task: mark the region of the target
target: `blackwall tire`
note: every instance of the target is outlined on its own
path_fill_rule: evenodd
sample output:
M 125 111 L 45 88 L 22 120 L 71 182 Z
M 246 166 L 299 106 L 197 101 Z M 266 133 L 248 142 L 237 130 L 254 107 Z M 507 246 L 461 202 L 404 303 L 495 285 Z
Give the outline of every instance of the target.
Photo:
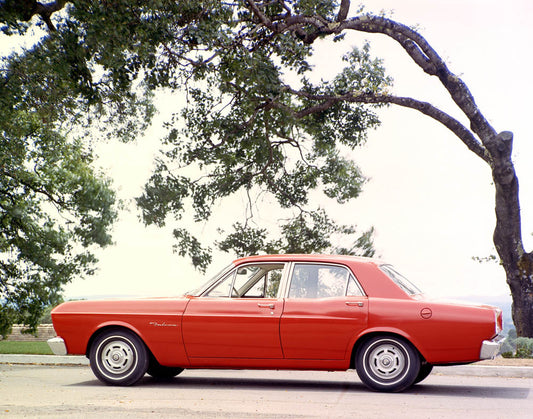
M 151 376 L 156 379 L 169 379 L 174 377 L 180 374 L 185 369 L 177 367 L 170 367 L 162 366 L 156 362 L 152 362 L 148 368 L 147 373 Z
M 389 392 L 397 392 L 402 391 L 413 385 L 419 373 L 421 365 L 420 357 L 416 349 L 408 342 L 401 338 L 393 336 L 376 336 L 364 342 L 358 349 L 356 353 L 356 370 L 362 382 L 368 387 L 373 390 Z
M 420 383 L 422 381 L 428 377 L 432 371 L 433 367 L 433 365 L 426 362 L 421 364 L 421 367 L 418 375 L 414 382 L 414 384 Z
M 133 385 L 143 377 L 147 370 L 149 363 L 149 358 L 147 349 L 141 339 L 135 334 L 127 330 L 109 330 L 98 336 L 91 345 L 89 357 L 92 371 L 99 380 L 109 385 L 126 386 Z

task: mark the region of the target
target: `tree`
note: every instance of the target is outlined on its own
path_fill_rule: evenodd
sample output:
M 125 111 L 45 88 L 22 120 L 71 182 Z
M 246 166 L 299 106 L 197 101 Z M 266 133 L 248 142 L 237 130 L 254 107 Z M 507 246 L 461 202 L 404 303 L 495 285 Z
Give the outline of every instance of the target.
M 143 209 L 146 222 L 163 223 L 168 214 L 182 215 L 186 197 L 191 199 L 198 219 L 209 217 L 210 198 L 225 196 L 241 187 L 251 191 L 258 186 L 275 195 L 281 205 L 300 208 L 307 203 L 307 191 L 320 186 L 328 196 L 341 202 L 356 197 L 361 178 L 354 164 L 340 157 L 339 147 L 354 147 L 364 142 L 366 130 L 379 122 L 370 107 L 394 105 L 413 109 L 428 116 L 446 127 L 490 168 L 495 189 L 496 226 L 494 232 L 494 243 L 513 297 L 513 318 L 519 335 L 533 337 L 533 254 L 525 250 L 522 241 L 517 178 L 511 156 L 513 135 L 507 131 L 498 133 L 482 114 L 468 88 L 419 32 L 389 18 L 358 10 L 350 17 L 351 0 L 279 0 L 271 1 L 242 0 L 233 2 L 206 1 L 110 2 L 94 5 L 90 2 L 74 1 L 68 18 L 77 22 L 76 34 L 96 61 L 114 74 L 127 73 L 130 81 L 141 76 L 152 88 L 184 89 L 189 106 L 169 124 L 169 133 L 165 140 L 166 152 L 139 202 Z M 314 84 L 307 76 L 311 70 L 308 59 L 317 40 L 339 41 L 350 31 L 381 34 L 394 40 L 427 75 L 436 77 L 469 122 L 468 127 L 433 105 L 410 97 L 399 97 L 389 93 L 390 81 L 378 60 L 372 59 L 367 45 L 346 55 L 346 68 L 330 80 Z M 204 179 L 190 179 L 169 169 L 169 161 L 204 167 L 209 173 Z M 96 32 L 118 20 L 121 24 L 112 42 L 98 37 Z M 122 67 L 101 60 L 103 46 L 120 55 Z M 180 230 L 183 244 L 199 246 L 193 237 Z M 185 128 L 174 125 L 178 120 L 185 121 Z
M 0 335 L 6 335 L 14 322 L 27 324 L 30 331 L 34 331 L 46 306 L 59 302 L 62 286 L 73 278 L 93 274 L 95 264 L 94 247 L 111 244 L 110 228 L 116 216 L 116 198 L 109 179 L 92 167 L 93 156 L 87 141 L 82 140 L 82 134 L 76 134 L 76 127 L 88 116 L 86 107 L 76 92 L 85 87 L 72 77 L 74 70 L 65 65 L 65 61 L 75 50 L 69 49 L 67 42 L 49 38 L 38 43 L 33 49 L 4 58 L 0 67 L 0 210 Z
M 74 277 L 92 273 L 95 260 L 93 253 L 89 250 L 93 244 L 104 246 L 110 243 L 109 227 L 115 217 L 115 196 L 107 179 L 93 170 L 91 166 L 91 157 L 84 149 L 79 141 L 68 141 L 58 133 L 43 124 L 35 113 L 9 102 L 12 96 L 7 100 L 1 100 L 0 107 L 4 119 L 0 126 L 0 243 L 0 334 L 5 335 L 13 322 L 29 324 L 31 331 L 37 325 L 43 309 L 58 300 L 62 285 L 68 282 Z
M 172 128 L 165 142 L 167 148 L 142 197 L 138 199 L 146 223 L 163 226 L 172 212 L 179 221 L 185 209 L 185 201 L 190 198 L 197 222 L 209 219 L 214 201 L 244 188 L 251 196 L 254 185 L 268 185 L 267 190 L 275 195 L 283 208 L 298 207 L 294 213 L 288 213 L 278 233 L 285 237 L 281 240 L 270 239 L 260 247 L 273 252 L 308 252 L 331 248 L 332 237 L 338 235 L 354 235 L 354 226 L 338 226 L 321 211 L 304 208 L 307 203 L 307 188 L 315 188 L 319 180 L 328 182 L 328 196 L 346 200 L 358 195 L 363 178 L 353 164 L 340 158 L 333 147 L 322 145 L 323 150 L 302 164 L 297 161 L 290 174 L 283 148 L 294 148 L 296 144 L 284 139 L 267 150 L 265 138 L 256 131 L 241 130 L 215 152 L 204 143 L 204 135 L 212 135 L 212 141 L 219 131 L 218 124 L 234 124 L 239 114 L 230 115 L 225 123 L 222 116 L 213 118 L 210 129 L 205 123 L 209 108 L 225 93 L 218 90 L 212 95 L 192 86 L 191 67 L 185 56 L 202 47 L 193 38 L 205 30 L 205 37 L 214 39 L 227 30 L 222 27 L 230 9 L 217 2 L 209 2 L 215 9 L 203 17 L 202 6 L 192 2 L 117 2 L 97 4 L 82 1 L 73 3 L 65 20 L 52 21 L 51 13 L 42 18 L 52 33 L 48 39 L 65 44 L 75 52 L 69 55 L 70 73 L 63 78 L 76 80 L 77 92 L 87 103 L 86 110 L 107 101 L 111 95 L 100 86 L 111 83 L 112 99 L 132 95 L 133 85 L 139 83 L 152 90 L 163 87 L 175 89 L 185 87 L 196 98 L 181 117 L 188 118 L 191 131 L 180 133 Z M 211 249 L 207 248 L 183 226 L 173 230 L 177 241 L 176 250 L 182 255 L 189 255 L 196 266 L 203 270 L 211 260 Z M 222 249 L 248 253 L 255 250 L 249 247 L 244 251 L 242 240 L 250 234 L 267 238 L 264 229 L 253 227 L 249 216 L 243 224 L 235 223 L 233 232 L 218 245 Z M 188 156 L 179 155 L 180 165 L 210 166 L 208 175 L 201 179 L 178 176 L 167 168 L 185 147 L 189 148 Z M 26 27 L 19 21 L 26 21 L 37 13 L 35 7 L 24 9 L 7 6 L 5 31 L 16 29 L 23 33 Z M 373 254 L 370 230 L 357 238 L 352 245 L 331 249 L 338 252 Z M 168 48 L 179 48 L 185 62 L 169 65 L 161 55 L 161 47 Z M 185 25 L 194 25 L 199 16 L 199 33 L 191 38 L 188 34 L 181 40 L 171 31 Z M 375 125 L 378 119 L 370 112 L 361 112 L 357 139 L 364 138 L 364 124 Z M 203 75 L 194 76 L 200 84 L 209 81 L 213 74 L 211 69 Z M 106 69 L 105 77 L 98 76 L 94 70 L 95 65 Z M 57 2 L 43 8 L 53 12 L 61 9 Z M 314 166 L 310 163 L 318 159 L 326 161 Z M 106 35 L 111 31 L 115 32 L 113 38 Z M 81 44 L 84 51 L 75 51 Z M 256 169 L 265 173 L 251 173 Z M 216 15 L 217 19 L 212 23 L 211 18 Z

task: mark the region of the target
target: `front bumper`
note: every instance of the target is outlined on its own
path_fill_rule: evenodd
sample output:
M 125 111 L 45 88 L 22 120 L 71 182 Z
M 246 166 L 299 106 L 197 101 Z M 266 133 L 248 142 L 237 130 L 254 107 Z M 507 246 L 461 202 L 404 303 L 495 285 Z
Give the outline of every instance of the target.
M 499 335 L 491 340 L 484 340 L 481 347 L 480 354 L 480 360 L 489 359 L 494 359 L 499 352 L 502 345 L 505 340 L 505 338 Z
M 67 349 L 64 340 L 60 337 L 56 337 L 48 340 L 47 342 L 50 348 L 55 355 L 66 355 L 67 353 Z

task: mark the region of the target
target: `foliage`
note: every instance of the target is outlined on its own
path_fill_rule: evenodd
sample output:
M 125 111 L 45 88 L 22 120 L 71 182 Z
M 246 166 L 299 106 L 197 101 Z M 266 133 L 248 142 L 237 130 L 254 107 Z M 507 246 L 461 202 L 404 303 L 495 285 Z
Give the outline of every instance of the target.
M 240 257 L 264 252 L 273 254 L 284 253 L 296 254 L 301 253 L 315 253 L 327 251 L 331 253 L 372 257 L 375 253 L 372 240 L 373 228 L 366 232 L 356 239 L 350 248 L 335 247 L 332 240 L 339 241 L 339 236 L 346 235 L 352 236 L 356 231 L 350 226 L 340 226 L 330 220 L 323 209 L 309 214 L 303 213 L 287 222 L 281 224 L 281 239 L 278 234 L 276 239 L 268 239 L 268 230 L 264 228 L 254 228 L 238 223 L 233 224 L 234 232 L 227 235 L 225 239 L 216 243 L 219 249 L 225 251 L 233 251 Z
M 354 84 L 378 89 L 388 83 L 380 62 L 370 58 L 367 47 L 346 57 L 352 69 L 341 74 L 334 82 L 313 84 L 305 76 L 312 70 L 307 60 L 313 50 L 290 35 L 277 37 L 272 43 L 258 43 L 250 36 L 256 25 L 245 6 L 214 1 L 128 1 L 100 2 L 84 1 L 41 3 L 30 0 L 22 2 L 5 1 L 0 8 L 0 28 L 5 35 L 26 34 L 35 22 L 45 30 L 32 48 L 1 58 L 0 107 L 2 112 L 0 157 L 1 189 L 1 327 L 6 331 L 13 321 L 36 325 L 45 307 L 58 301 L 61 286 L 76 276 L 91 274 L 96 260 L 90 247 L 110 244 L 109 228 L 116 215 L 115 196 L 108 179 L 93 170 L 92 137 L 118 137 L 128 142 L 146 127 L 153 115 L 152 96 L 157 89 L 175 89 L 187 97 L 187 106 L 168 123 L 163 153 L 156 169 L 138 202 L 146 224 L 164 225 L 170 213 L 180 220 L 185 210 L 192 206 L 195 222 L 209 220 L 214 202 L 244 189 L 248 194 L 272 194 L 282 208 L 297 208 L 282 227 L 285 244 L 264 243 L 267 250 L 308 252 L 329 247 L 331 234 L 354 234 L 353 227 L 338 226 L 323 213 L 307 208 L 309 191 L 322 187 L 326 196 L 343 203 L 359 194 L 364 179 L 354 164 L 343 158 L 339 144 L 351 149 L 364 142 L 366 129 L 378 125 L 377 116 L 357 104 L 342 103 L 304 119 L 295 116 L 290 107 L 304 110 L 310 100 L 289 93 L 283 79 L 293 72 L 308 93 L 328 93 Z M 211 259 L 210 251 L 186 228 L 178 225 L 174 232 L 177 253 L 190 256 L 194 264 L 204 269 Z M 298 2 L 298 11 L 332 13 L 333 5 L 326 2 L 317 9 L 313 2 Z M 204 169 L 204 175 L 195 179 L 169 167 Z M 225 250 L 241 231 L 236 223 L 236 230 L 219 243 Z M 281 104 L 273 108 L 267 104 L 274 97 Z M 363 239 L 371 246 L 369 234 Z
M 517 330 L 513 329 L 509 331 L 507 338 L 502 347 L 501 351 L 503 358 L 533 358 L 533 338 L 517 337 L 516 331 Z
M 116 198 L 110 180 L 92 167 L 94 157 L 90 147 L 89 137 L 83 130 L 97 111 L 105 121 L 105 115 L 97 110 L 103 99 L 87 80 L 86 68 L 77 61 L 84 52 L 71 33 L 62 33 L 55 36 L 45 37 L 33 47 L 1 58 L 0 67 L 0 174 L 0 334 L 6 334 L 14 322 L 27 324 L 34 331 L 45 307 L 58 302 L 62 286 L 73 278 L 93 274 L 95 261 L 94 246 L 105 246 L 111 243 L 110 228 L 116 216 Z M 118 115 L 111 107 L 108 115 L 119 122 L 114 128 L 122 129 Z M 127 107 L 127 96 L 120 100 Z
M 54 308 L 58 305 L 64 302 L 64 298 L 60 297 L 57 302 L 57 303 L 49 305 L 44 309 L 41 317 L 39 321 L 40 324 L 52 324 L 52 320 L 51 313 Z
M 56 1 L 46 5 L 30 0 L 16 4 L 7 0 L 0 12 L 3 33 L 26 30 L 33 15 L 51 31 L 32 55 L 51 50 L 51 61 L 60 56 L 65 65 L 43 73 L 70 89 L 77 104 L 73 115 L 86 115 L 87 124 L 101 114 L 118 135 L 130 136 L 136 120 L 150 121 L 150 93 L 164 88 L 182 96 L 186 104 L 166 124 L 168 130 L 156 169 L 138 202 L 145 224 L 175 223 L 176 251 L 189 256 L 201 268 L 210 261 L 210 250 L 190 227 L 191 221 L 203 223 L 210 219 L 216 202 L 239 192 L 250 197 L 245 220 L 221 243 L 256 249 L 261 240 L 270 243 L 261 230 L 242 229 L 257 210 L 258 199 L 275 200 L 280 208 L 280 226 L 292 225 L 281 240 L 282 245 L 292 247 L 295 232 L 300 232 L 317 245 L 325 244 L 311 226 L 300 228 L 301 221 L 313 222 L 310 195 L 319 189 L 328 198 L 343 203 L 359 195 L 363 179 L 356 166 L 342 155 L 364 143 L 367 130 L 379 125 L 373 108 L 390 104 L 416 110 L 448 128 L 466 147 L 489 166 L 496 194 L 496 223 L 493 239 L 513 297 L 513 318 L 519 334 L 533 337 L 533 296 L 531 289 L 533 254 L 526 252 L 522 244 L 518 182 L 511 156 L 513 135 L 506 131 L 498 133 L 478 107 L 466 84 L 453 72 L 425 38 L 414 29 L 381 15 L 358 10 L 350 17 L 351 0 L 242 0 L 224 3 L 217 0 L 172 0 Z M 465 124 L 430 104 L 410 97 L 399 97 L 390 92 L 391 79 L 385 74 L 381 61 L 372 58 L 367 44 L 345 54 L 345 68 L 327 80 L 313 81 L 311 60 L 316 40 L 342 41 L 348 31 L 381 34 L 395 41 L 424 73 L 437 79 L 469 123 Z M 56 45 L 55 49 L 41 50 L 46 45 Z M 39 62 L 48 63 L 45 52 Z M 246 235 L 237 240 L 238 231 Z
M 310 105 L 309 98 L 292 94 L 286 79 L 297 78 L 307 94 L 329 94 L 351 86 L 379 90 L 390 85 L 379 60 L 371 59 L 368 46 L 354 50 L 345 58 L 350 67 L 331 81 L 314 84 L 307 77 L 311 69 L 308 59 L 313 51 L 291 35 L 275 37 L 267 43 L 256 43 L 251 33 L 256 25 L 244 14 L 241 21 L 222 23 L 215 20 L 232 15 L 230 6 L 218 3 L 203 2 L 203 13 L 210 18 L 208 22 L 201 17 L 183 28 L 183 37 L 190 42 L 185 45 L 165 45 L 165 61 L 172 60 L 176 65 L 171 69 L 180 75 L 181 85 L 175 84 L 178 76 L 160 82 L 162 87 L 180 88 L 187 100 L 185 107 L 167 123 L 168 135 L 163 139 L 164 148 L 153 175 L 146 185 L 144 194 L 137 199 L 146 224 L 165 225 L 172 216 L 174 223 L 190 224 L 190 220 L 182 217 L 192 209 L 194 222 L 204 222 L 211 218 L 213 205 L 220 199 L 244 190 L 249 200 L 246 214 L 254 214 L 261 205 L 256 202 L 276 200 L 280 207 L 279 232 L 273 234 L 282 238 L 267 239 L 265 228 L 251 227 L 249 221 L 234 223 L 232 232 L 217 244 L 220 249 L 241 255 L 261 252 L 310 252 L 328 249 L 335 251 L 330 242 L 332 234 L 355 234 L 354 226 L 338 226 L 319 209 L 310 207 L 309 193 L 320 188 L 327 197 L 343 203 L 359 195 L 364 179 L 354 163 L 342 157 L 343 151 L 354 148 L 364 143 L 367 130 L 378 125 L 379 121 L 374 113 L 360 105 L 343 102 L 303 118 L 296 114 Z M 210 261 L 211 249 L 203 247 L 200 240 L 183 227 L 177 227 L 174 234 L 177 239 L 176 249 L 180 255 L 189 255 L 196 266 L 203 269 Z M 371 241 L 370 234 L 357 239 Z M 291 213 L 280 211 L 291 208 L 296 210 Z M 205 59 L 206 50 L 212 55 Z M 190 172 L 202 174 L 189 176 Z
M 7 323 L 20 321 L 35 327 L 44 307 L 57 301 L 61 286 L 76 276 L 92 274 L 95 258 L 90 248 L 94 244 L 104 246 L 110 243 L 109 227 L 116 215 L 114 207 L 115 197 L 108 179 L 93 171 L 90 156 L 78 141 L 69 142 L 56 131 L 35 120 L 35 115 L 10 103 L 1 103 L 2 114 L 10 118 L 2 123 L 2 136 L 0 140 L 0 255 L 0 298 L 2 302 L 2 324 L 4 331 Z

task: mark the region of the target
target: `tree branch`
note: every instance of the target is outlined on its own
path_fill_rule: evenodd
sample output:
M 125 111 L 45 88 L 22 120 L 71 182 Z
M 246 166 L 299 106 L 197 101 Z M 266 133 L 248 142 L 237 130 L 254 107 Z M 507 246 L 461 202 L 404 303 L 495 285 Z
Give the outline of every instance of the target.
M 438 77 L 441 82 L 457 105 L 470 121 L 472 131 L 483 141 L 493 137 L 497 134 L 480 111 L 476 104 L 472 94 L 464 82 L 449 70 L 445 62 L 421 34 L 405 25 L 384 17 L 367 14 L 339 21 L 351 1 L 343 0 L 337 18 L 337 22 L 327 22 L 322 16 L 306 16 L 302 15 L 288 16 L 282 22 L 272 23 L 259 9 L 253 0 L 249 0 L 252 9 L 270 30 L 276 33 L 280 33 L 292 30 L 304 43 L 311 44 L 320 36 L 331 34 L 338 34 L 344 31 L 349 30 L 371 33 L 381 33 L 397 41 L 417 65 L 427 74 Z M 307 31 L 303 37 L 301 30 L 302 26 L 309 28 L 315 27 L 315 31 Z
M 351 2 L 350 0 L 342 0 L 339 9 L 336 19 L 337 23 L 338 22 L 344 21 L 347 17 L 350 8 Z
M 486 162 L 490 164 L 491 158 L 487 150 L 481 142 L 476 138 L 472 132 L 456 119 L 429 103 L 421 101 L 408 97 L 401 97 L 383 94 L 377 95 L 366 93 L 350 93 L 343 95 L 317 95 L 290 89 L 288 91 L 292 94 L 318 103 L 299 111 L 295 111 L 287 106 L 279 103 L 274 102 L 272 106 L 288 112 L 295 118 L 300 119 L 311 114 L 321 112 L 330 108 L 337 103 L 342 102 L 362 103 L 371 104 L 392 104 L 416 110 L 430 117 L 445 126 L 455 134 L 469 149 Z
M 35 0 L 22 0 L 16 7 L 19 14 L 23 21 L 30 21 L 35 15 L 39 15 L 44 21 L 51 32 L 55 32 L 56 29 L 51 20 L 52 14 L 64 8 L 68 0 L 58 0 L 48 3 L 42 3 Z

